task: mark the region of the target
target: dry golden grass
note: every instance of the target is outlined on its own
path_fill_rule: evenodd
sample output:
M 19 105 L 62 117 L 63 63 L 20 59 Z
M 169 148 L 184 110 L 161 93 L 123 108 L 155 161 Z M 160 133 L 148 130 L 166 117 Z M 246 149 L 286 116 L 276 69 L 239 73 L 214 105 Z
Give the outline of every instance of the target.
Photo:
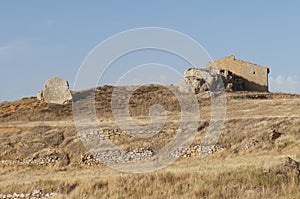
M 230 158 L 217 158 L 213 155 L 210 157 L 183 159 L 179 160 L 169 167 L 152 173 L 136 174 L 122 173 L 111 169 L 105 166 L 89 167 L 70 167 L 66 170 L 60 171 L 53 168 L 45 168 L 37 167 L 1 168 L 9 171 L 5 174 L 1 173 L 1 181 L 0 186 L 2 191 L 7 192 L 27 192 L 37 189 L 41 189 L 45 191 L 52 191 L 62 193 L 57 198 L 130 198 L 298 198 L 300 195 L 298 190 L 300 188 L 297 176 L 291 174 L 288 178 L 282 178 L 277 175 L 278 170 L 276 166 L 282 162 L 284 156 L 254 156 Z M 263 172 L 264 169 L 270 169 L 270 172 Z M 9 177 L 8 180 L 2 180 Z
M 281 175 L 279 167 L 284 161 L 285 157 L 289 156 L 296 160 L 300 160 L 300 97 L 296 95 L 290 95 L 265 93 L 261 94 L 242 92 L 228 94 L 226 121 L 222 129 L 218 144 L 223 150 L 214 154 L 201 157 L 187 158 L 181 158 L 168 167 L 152 173 L 136 174 L 122 173 L 103 165 L 93 166 L 79 165 L 80 155 L 86 151 L 77 137 L 76 130 L 72 121 L 70 104 L 63 106 L 51 105 L 40 102 L 33 98 L 12 102 L 0 103 L 0 160 L 13 160 L 17 158 L 24 159 L 33 155 L 46 153 L 55 150 L 69 155 L 71 163 L 67 165 L 55 164 L 51 166 L 23 165 L 8 165 L 0 164 L 0 193 L 22 192 L 27 193 L 39 188 L 46 192 L 59 192 L 58 198 L 250 198 L 300 198 L 298 177 L 292 173 L 287 173 L 286 177 Z M 166 102 L 175 100 L 166 94 L 164 97 L 166 106 L 169 114 L 167 123 L 159 134 L 148 140 L 134 139 L 126 135 L 117 135 L 110 138 L 117 145 L 125 149 L 132 150 L 141 146 L 146 148 L 159 149 L 173 138 L 177 127 L 178 115 L 176 111 L 178 107 Z M 110 94 L 106 90 L 112 91 L 108 86 L 100 92 L 98 97 L 105 96 L 98 101 L 96 107 L 104 112 L 97 112 L 105 129 L 117 129 L 116 125 L 111 119 L 112 114 L 107 112 Z M 201 119 L 198 131 L 193 144 L 201 144 L 208 127 L 210 116 L 210 100 L 200 99 Z M 133 118 L 140 124 L 145 125 L 149 120 L 145 115 L 150 105 L 155 102 L 148 102 L 141 111 L 132 109 Z M 274 130 L 282 134 L 277 140 L 270 140 L 269 134 Z M 154 89 L 150 92 L 145 92 L 148 98 L 154 93 L 165 94 L 160 90 Z M 137 106 L 143 98 L 136 98 L 132 103 Z M 254 145 L 248 144 L 255 139 Z

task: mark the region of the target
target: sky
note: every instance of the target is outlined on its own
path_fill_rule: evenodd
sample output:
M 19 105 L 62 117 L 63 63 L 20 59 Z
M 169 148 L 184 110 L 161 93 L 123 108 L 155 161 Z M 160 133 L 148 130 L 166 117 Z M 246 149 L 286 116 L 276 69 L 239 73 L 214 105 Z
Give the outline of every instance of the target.
M 0 1 L 0 90 L 0 101 L 8 101 L 36 95 L 38 91 L 43 89 L 44 82 L 51 77 L 58 76 L 69 81 L 71 88 L 74 83 L 78 69 L 88 55 L 99 43 L 116 34 L 130 29 L 146 27 L 158 27 L 172 29 L 183 33 L 200 43 L 214 60 L 230 55 L 235 55 L 237 59 L 253 62 L 270 68 L 270 91 L 275 92 L 300 93 L 300 69 L 298 59 L 298 55 L 300 51 L 300 1 L 294 0 L 285 1 L 263 0 L 241 1 L 228 0 L 224 1 L 218 0 L 203 1 L 199 0 L 182 1 L 170 0 L 160 1 L 156 0 L 150 1 L 133 0 L 127 1 L 66 1 L 35 1 L 31 0 L 23 1 L 9 0 L 11 1 Z M 126 72 L 130 67 L 117 63 L 99 85 L 111 83 L 109 79 L 114 75 Z M 176 69 L 182 73 L 188 66 L 182 62 L 172 58 L 172 64 L 177 65 Z M 137 57 L 146 57 L 144 61 L 151 61 L 150 57 L 159 57 L 156 52 L 149 52 Z

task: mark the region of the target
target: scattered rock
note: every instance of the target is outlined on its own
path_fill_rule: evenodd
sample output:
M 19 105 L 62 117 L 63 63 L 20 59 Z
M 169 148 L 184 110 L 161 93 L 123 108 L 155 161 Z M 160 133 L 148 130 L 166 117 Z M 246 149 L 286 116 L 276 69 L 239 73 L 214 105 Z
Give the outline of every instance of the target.
M 273 142 L 277 139 L 283 134 L 278 132 L 274 130 L 270 133 L 269 133 L 268 137 L 269 135 L 269 140 Z
M 248 143 L 245 145 L 245 149 L 248 149 L 258 144 L 258 140 L 251 138 L 253 139 L 250 139 Z
M 42 190 L 34 190 L 32 193 L 32 195 L 38 195 L 42 193 Z
M 288 176 L 282 173 L 279 173 L 275 176 L 278 178 L 283 179 L 281 180 L 285 180 L 289 177 Z
M 300 163 L 296 161 L 289 157 L 287 157 L 283 165 L 284 168 L 289 171 L 296 170 L 298 172 L 300 172 L 299 167 Z
M 57 196 L 58 194 L 54 192 L 44 192 L 41 190 L 35 190 L 31 193 L 14 193 L 0 194 L 0 199 L 15 199 L 20 198 L 33 199 L 44 198 L 49 198 L 53 196 Z
M 291 180 L 293 179 L 297 181 L 298 182 L 300 182 L 300 167 L 299 169 L 300 163 L 293 159 L 289 157 L 287 157 L 284 162 L 283 164 L 279 165 L 279 167 L 277 169 L 277 173 L 276 177 L 277 177 L 283 180 Z
M 68 183 L 66 184 L 62 183 L 64 184 L 60 184 L 58 188 L 59 188 L 59 192 L 63 194 L 68 194 L 72 192 L 77 186 L 79 184 L 75 183 L 69 184 Z
M 43 95 L 43 91 L 39 91 L 37 95 L 37 99 L 40 100 L 44 100 Z
M 31 164 L 45 166 L 51 165 L 55 165 L 59 167 L 67 166 L 70 162 L 70 160 L 68 154 L 64 152 L 56 150 L 43 150 L 41 151 L 36 153 L 26 158 L 24 162 L 26 164 Z

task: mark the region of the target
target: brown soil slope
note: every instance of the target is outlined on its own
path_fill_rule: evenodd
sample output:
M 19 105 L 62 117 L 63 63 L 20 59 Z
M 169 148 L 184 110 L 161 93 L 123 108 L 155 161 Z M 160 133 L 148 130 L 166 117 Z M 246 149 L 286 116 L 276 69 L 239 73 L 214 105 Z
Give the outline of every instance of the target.
M 248 92 L 226 93 L 227 104 L 226 108 L 227 112 L 224 126 L 221 131 L 221 135 L 213 153 L 205 158 L 205 162 L 211 162 L 211 167 L 219 163 L 214 161 L 229 159 L 230 163 L 223 165 L 224 172 L 235 170 L 243 165 L 238 157 L 247 157 L 245 165 L 255 165 L 259 167 L 267 162 L 279 163 L 284 157 L 289 156 L 299 159 L 300 139 L 300 99 L 300 95 Z M 35 97 L 31 97 L 12 102 L 0 102 L 0 164 L 3 168 L 0 174 L 0 190 L 12 190 L 11 185 L 17 183 L 18 177 L 14 177 L 14 181 L 7 180 L 9 169 L 19 164 L 22 171 L 26 165 L 35 165 L 42 176 L 48 176 L 37 168 L 47 167 L 51 168 L 66 169 L 70 174 L 83 166 L 94 165 L 87 161 L 83 161 L 83 157 L 88 152 L 78 138 L 76 129 L 74 125 L 72 111 L 72 101 L 65 105 L 46 104 L 42 101 L 38 101 Z M 162 147 L 172 140 L 176 134 L 180 119 L 180 107 L 176 98 L 168 89 L 161 86 L 153 85 L 141 87 L 135 91 L 130 100 L 130 113 L 135 121 L 139 124 L 149 124 L 149 107 L 154 104 L 159 104 L 163 105 L 168 114 L 166 123 L 159 133 L 150 138 L 144 139 L 132 137 L 118 127 L 114 121 L 111 110 L 111 99 L 113 87 L 105 86 L 97 88 L 96 95 L 96 108 L 99 121 L 105 131 L 107 138 L 125 150 L 132 151 L 142 148 L 153 151 Z M 201 114 L 198 131 L 191 148 L 195 148 L 201 144 L 209 126 L 211 99 L 198 97 Z M 168 168 L 169 175 L 164 173 L 162 177 L 172 181 L 178 179 L 189 182 L 195 180 L 188 171 L 185 177 L 171 172 L 179 171 L 184 173 L 186 168 L 196 169 L 192 163 L 187 163 L 184 158 L 182 162 Z M 84 100 L 92 96 L 90 91 L 74 93 L 75 100 Z M 210 187 L 205 188 L 207 189 L 195 191 L 194 195 L 182 195 L 188 197 L 209 196 Z M 188 150 L 183 153 L 195 162 L 200 161 L 192 150 Z M 113 189 L 109 189 L 107 197 L 116 197 Z M 122 197 L 130 197 L 125 191 L 118 190 Z M 151 180 L 159 180 L 155 173 L 154 176 L 145 176 Z M 210 169 L 204 166 L 201 171 L 208 173 Z M 83 188 L 78 188 L 76 195 L 84 192 Z M 107 182 L 101 182 L 99 187 L 105 187 Z M 142 180 L 142 176 L 135 176 L 135 180 Z M 50 185 L 38 185 L 49 189 Z M 57 177 L 54 184 L 62 180 Z M 12 169 L 13 172 L 19 172 L 19 169 Z M 122 176 L 119 180 L 126 182 Z M 187 190 L 187 186 L 180 189 Z M 214 197 L 223 197 L 219 194 Z M 254 195 L 258 198 L 263 195 Z M 165 197 L 170 197 L 169 192 Z M 83 174 L 88 177 L 91 174 Z M 80 182 L 74 182 L 75 186 Z M 230 187 L 231 191 L 235 188 Z
M 0 160 L 24 160 L 39 152 L 45 153 L 46 150 L 55 150 L 67 155 L 72 161 L 79 161 L 80 154 L 87 152 L 77 138 L 77 133 L 74 125 L 72 113 L 72 106 L 71 102 L 65 105 L 48 104 L 33 97 L 11 102 L 4 102 L 0 104 Z M 262 150 L 271 150 L 274 146 L 274 141 L 267 138 L 273 131 L 282 134 L 282 137 L 290 135 L 297 135 L 300 128 L 299 112 L 300 102 L 300 97 L 297 95 L 247 92 L 237 92 L 233 93 L 227 93 L 227 112 L 225 124 L 222 130 L 220 139 L 218 145 L 227 151 L 232 151 L 241 152 L 243 147 L 249 140 L 253 142 L 254 148 Z M 122 146 L 128 150 L 132 150 L 144 147 L 156 150 L 162 147 L 176 135 L 176 131 L 178 127 L 180 106 L 174 95 L 165 87 L 152 85 L 138 88 L 131 97 L 130 102 L 130 112 L 132 116 L 138 124 L 147 124 L 150 122 L 148 116 L 150 107 L 154 104 L 160 104 L 164 107 L 168 114 L 166 123 L 160 133 L 148 140 L 135 139 L 123 132 L 114 122 L 111 110 L 111 98 L 113 87 L 107 86 L 97 88 L 96 97 L 96 103 L 97 115 L 101 124 L 103 124 L 103 129 L 112 132 L 108 138 Z M 195 139 L 194 144 L 200 144 L 209 124 L 210 116 L 210 99 L 198 98 L 201 114 L 201 120 L 199 123 L 199 131 Z M 74 99 L 83 100 L 90 96 L 90 91 L 86 91 L 74 94 Z

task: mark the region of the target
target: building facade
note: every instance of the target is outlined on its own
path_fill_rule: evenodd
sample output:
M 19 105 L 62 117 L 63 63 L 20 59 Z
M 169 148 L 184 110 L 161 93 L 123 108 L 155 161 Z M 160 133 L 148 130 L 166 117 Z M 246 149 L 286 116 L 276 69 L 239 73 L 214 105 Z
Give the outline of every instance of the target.
M 237 60 L 234 55 L 226 57 L 225 57 L 215 61 L 207 63 L 206 67 L 210 68 L 210 67 L 227 70 L 231 72 L 244 79 L 244 89 L 248 91 L 253 91 L 268 92 L 269 90 L 268 79 L 268 75 L 270 71 L 268 67 L 261 66 L 256 64 L 240 60 Z

